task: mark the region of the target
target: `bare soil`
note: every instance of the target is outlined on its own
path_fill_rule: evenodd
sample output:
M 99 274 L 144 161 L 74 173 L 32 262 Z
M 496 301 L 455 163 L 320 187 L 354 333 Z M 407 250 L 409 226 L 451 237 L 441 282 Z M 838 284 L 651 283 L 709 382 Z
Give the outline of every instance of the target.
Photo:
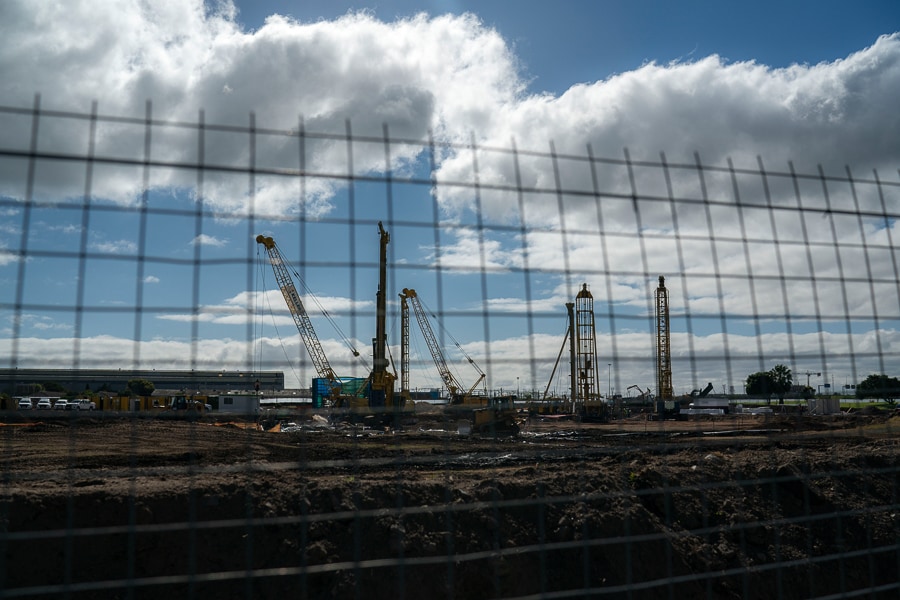
M 897 598 L 900 567 L 900 417 L 891 413 L 829 417 L 731 416 L 688 421 L 648 421 L 642 417 L 605 424 L 584 424 L 566 420 L 524 421 L 518 436 L 462 437 L 436 413 L 421 412 L 417 422 L 399 431 L 328 425 L 299 412 L 276 433 L 206 416 L 192 421 L 143 416 L 7 414 L 0 429 L 2 451 L 0 596 L 9 597 L 128 598 L 415 598 L 582 597 L 629 598 L 804 598 L 861 594 L 867 598 Z

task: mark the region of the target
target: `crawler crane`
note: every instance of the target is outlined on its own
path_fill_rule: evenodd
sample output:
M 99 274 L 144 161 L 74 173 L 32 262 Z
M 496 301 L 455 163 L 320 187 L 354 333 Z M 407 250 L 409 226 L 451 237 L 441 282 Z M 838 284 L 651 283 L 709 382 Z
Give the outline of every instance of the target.
M 445 414 L 461 419 L 469 420 L 473 430 L 481 433 L 502 432 L 516 433 L 519 429 L 516 420 L 516 411 L 511 397 L 493 398 L 473 394 L 474 389 L 484 380 L 485 374 L 471 359 L 467 360 L 479 371 L 479 376 L 473 385 L 466 389 L 460 384 L 449 368 L 443 353 L 433 331 L 426 312 L 415 290 L 404 288 L 401 294 L 401 305 L 405 306 L 407 302 L 412 305 L 416 318 L 439 374 L 449 394 L 449 402 L 445 410 Z M 403 381 L 407 381 L 408 356 L 408 308 L 401 313 L 407 320 L 402 328 L 407 332 L 403 339 L 404 345 L 402 351 Z
M 364 410 L 366 403 L 365 398 L 343 395 L 341 389 L 341 381 L 336 375 L 330 364 L 292 279 L 280 250 L 272 237 L 258 235 L 256 239 L 257 243 L 263 245 L 267 253 L 279 287 L 319 377 L 328 381 L 330 389 L 329 398 L 333 409 L 349 409 L 355 411 Z M 360 355 L 354 350 L 354 356 Z
M 373 340 L 373 368 L 365 383 L 356 394 L 342 394 L 341 382 L 331 367 L 302 302 L 281 254 L 273 238 L 260 235 L 255 240 L 266 248 L 279 286 L 319 376 L 329 382 L 332 418 L 377 418 L 385 422 L 393 421 L 395 425 L 399 424 L 398 417 L 411 411 L 412 403 L 406 402 L 406 395 L 393 393 L 396 374 L 388 370 L 390 363 L 387 354 L 386 317 L 386 280 L 387 246 L 390 240 L 390 235 L 379 221 L 378 226 L 380 238 L 379 271 L 379 284 L 376 297 L 376 334 Z M 359 352 L 353 350 L 353 355 L 359 357 Z

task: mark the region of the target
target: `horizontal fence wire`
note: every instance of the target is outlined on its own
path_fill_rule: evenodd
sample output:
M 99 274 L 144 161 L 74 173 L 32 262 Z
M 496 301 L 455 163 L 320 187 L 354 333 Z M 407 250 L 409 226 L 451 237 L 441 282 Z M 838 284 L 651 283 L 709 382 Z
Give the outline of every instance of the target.
M 2 476 L 0 487 L 0 596 L 90 598 L 224 597 L 383 598 L 895 598 L 900 590 L 900 499 L 897 398 L 900 394 L 900 254 L 895 243 L 900 206 L 900 173 L 857 172 L 845 165 L 770 164 L 753 154 L 707 163 L 698 151 L 671 161 L 665 153 L 603 157 L 556 141 L 543 149 L 488 146 L 476 140 L 410 139 L 367 133 L 311 131 L 303 118 L 283 129 L 260 126 L 252 113 L 243 124 L 165 119 L 148 102 L 143 117 L 47 110 L 38 96 L 31 107 L 0 106 L 0 365 Z M 290 270 L 299 304 L 272 278 L 282 264 Z M 309 312 L 313 341 L 296 314 Z M 277 240 L 277 261 L 259 239 Z

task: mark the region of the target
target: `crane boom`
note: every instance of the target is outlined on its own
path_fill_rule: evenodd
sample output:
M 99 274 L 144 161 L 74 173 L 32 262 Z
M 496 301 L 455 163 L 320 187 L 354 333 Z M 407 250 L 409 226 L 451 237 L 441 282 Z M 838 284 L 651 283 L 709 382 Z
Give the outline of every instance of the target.
M 317 336 L 281 254 L 273 238 L 261 235 L 257 235 L 256 242 L 264 246 L 275 274 L 276 280 L 305 345 L 319 377 L 326 379 L 331 383 L 333 388 L 340 385 Z
M 452 399 L 457 396 L 462 388 L 448 367 L 446 360 L 436 338 L 425 311 L 414 289 L 404 288 L 401 296 L 409 300 L 412 306 L 424 338 L 440 375 Z
M 414 289 L 404 288 L 400 295 L 404 308 L 407 300 L 412 306 L 424 338 L 440 375 L 450 395 L 449 404 L 443 409 L 446 415 L 467 421 L 466 427 L 468 431 L 475 430 L 481 433 L 495 435 L 499 432 L 518 432 L 518 425 L 516 421 L 517 412 L 514 402 L 515 396 L 497 397 L 473 396 L 472 392 L 487 376 L 468 355 L 467 359 L 476 369 L 480 375 L 476 382 L 467 390 L 463 389 L 456 378 L 450 370 L 430 323 L 426 312 Z

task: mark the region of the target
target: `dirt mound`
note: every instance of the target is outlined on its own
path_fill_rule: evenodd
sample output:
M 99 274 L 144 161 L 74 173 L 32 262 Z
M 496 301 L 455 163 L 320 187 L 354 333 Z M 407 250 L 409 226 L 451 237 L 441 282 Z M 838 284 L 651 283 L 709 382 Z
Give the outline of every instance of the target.
M 898 419 L 880 416 L 824 432 L 777 419 L 688 423 L 633 422 L 590 426 L 569 422 L 531 422 L 516 437 L 461 437 L 452 430 L 418 427 L 401 432 L 328 427 L 310 420 L 277 433 L 200 421 L 98 418 L 0 429 L 5 455 L 2 501 L 5 530 L 5 591 L 9 593 L 95 598 L 247 597 L 272 598 L 518 597 L 545 594 L 616 597 L 804 598 L 867 589 L 867 598 L 896 597 L 900 525 L 896 502 L 898 483 Z

